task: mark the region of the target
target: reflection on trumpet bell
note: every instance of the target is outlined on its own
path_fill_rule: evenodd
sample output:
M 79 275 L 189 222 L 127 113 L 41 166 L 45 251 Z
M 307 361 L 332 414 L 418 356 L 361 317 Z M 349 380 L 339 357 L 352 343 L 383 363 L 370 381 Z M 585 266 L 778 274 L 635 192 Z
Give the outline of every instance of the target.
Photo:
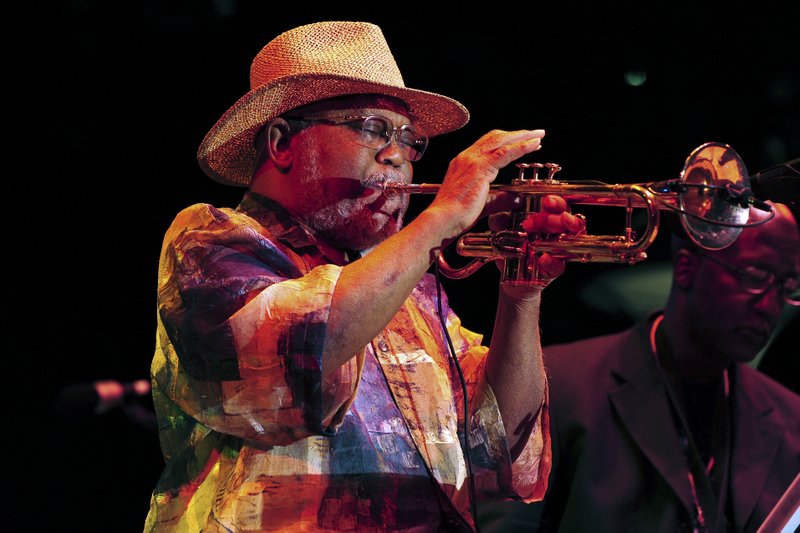
M 750 206 L 770 212 L 770 206 L 752 196 L 747 170 L 740 157 L 730 146 L 720 143 L 706 143 L 695 149 L 688 157 L 679 178 L 656 182 L 632 184 L 608 184 L 594 181 L 562 182 L 553 178 L 562 167 L 553 163 L 520 163 L 520 176 L 510 184 L 491 184 L 490 191 L 521 195 L 521 208 L 512 214 L 513 228 L 503 231 L 465 234 L 457 242 L 457 250 L 462 256 L 475 258 L 471 263 L 459 269 L 451 268 L 440 254 L 439 266 L 445 276 L 458 279 L 466 277 L 488 262 L 501 259 L 505 262 L 501 282 L 540 283 L 535 256 L 541 253 L 548 253 L 566 261 L 589 262 L 608 262 L 634 264 L 647 258 L 645 251 L 654 241 L 658 232 L 660 209 L 678 212 L 682 227 L 689 239 L 703 249 L 721 249 L 733 243 L 748 223 Z M 561 196 L 571 205 L 589 205 L 623 207 L 625 211 L 625 227 L 622 235 L 529 235 L 520 225 L 530 213 L 537 211 L 539 198 L 549 194 Z M 435 184 L 404 184 L 391 182 L 374 185 L 386 194 L 420 193 L 436 194 L 442 186 Z M 638 235 L 632 228 L 633 209 L 645 209 L 647 224 Z M 547 170 L 547 177 L 540 178 L 539 173 Z M 532 169 L 531 178 L 525 174 Z

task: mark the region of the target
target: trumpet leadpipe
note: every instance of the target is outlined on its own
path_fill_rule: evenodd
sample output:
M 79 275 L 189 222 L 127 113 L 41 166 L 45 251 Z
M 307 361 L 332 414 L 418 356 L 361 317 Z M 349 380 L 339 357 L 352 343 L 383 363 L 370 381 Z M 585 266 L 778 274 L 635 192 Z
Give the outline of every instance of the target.
M 502 192 L 526 196 L 551 194 L 560 196 L 570 204 L 593 205 L 616 207 L 648 208 L 650 203 L 646 197 L 656 197 L 659 203 L 668 207 L 673 207 L 677 204 L 675 195 L 655 192 L 648 184 L 609 184 L 598 182 L 563 182 L 552 180 L 529 181 L 523 183 L 503 184 L 490 184 L 490 193 Z M 441 188 L 442 184 L 383 182 L 371 186 L 388 195 L 405 194 L 437 194 Z

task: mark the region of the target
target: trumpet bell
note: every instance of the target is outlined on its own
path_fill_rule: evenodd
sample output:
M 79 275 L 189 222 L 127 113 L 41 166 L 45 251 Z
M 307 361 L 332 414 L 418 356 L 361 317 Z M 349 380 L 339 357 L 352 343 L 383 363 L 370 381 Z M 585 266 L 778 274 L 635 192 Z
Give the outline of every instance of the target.
M 681 174 L 682 191 L 677 195 L 678 210 L 682 227 L 689 239 L 702 248 L 712 250 L 724 249 L 735 241 L 748 221 L 750 211 L 746 201 L 738 203 L 730 200 L 746 196 L 750 190 L 749 175 L 744 163 L 737 153 L 729 145 L 711 142 L 699 146 L 688 156 Z

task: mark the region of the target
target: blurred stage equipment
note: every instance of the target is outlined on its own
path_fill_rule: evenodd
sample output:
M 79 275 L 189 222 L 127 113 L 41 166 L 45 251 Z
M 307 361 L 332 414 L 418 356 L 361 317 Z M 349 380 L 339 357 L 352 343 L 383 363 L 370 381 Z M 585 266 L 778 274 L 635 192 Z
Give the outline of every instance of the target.
M 54 399 L 56 413 L 64 420 L 79 419 L 101 415 L 116 409 L 121 409 L 134 423 L 150 428 L 155 428 L 155 414 L 147 403 L 150 399 L 151 387 L 150 381 L 146 379 L 140 379 L 130 382 L 124 382 L 107 379 L 90 382 L 73 383 L 62 388 Z
M 54 407 L 56 415 L 65 422 L 70 423 L 89 420 L 111 412 L 122 412 L 134 425 L 150 431 L 157 431 L 157 420 L 152 405 L 150 380 L 144 379 L 139 379 L 129 382 L 107 379 L 90 382 L 75 383 L 62 387 L 54 399 Z
M 522 208 L 512 213 L 512 229 L 479 233 L 467 233 L 458 239 L 456 249 L 460 255 L 474 258 L 464 267 L 452 268 L 440 252 L 438 265 L 443 275 L 453 279 L 466 278 L 486 263 L 500 259 L 504 260 L 501 282 L 547 284 L 539 272 L 537 256 L 546 252 L 566 261 L 623 263 L 634 264 L 647 259 L 645 251 L 654 241 L 658 232 L 660 209 L 677 213 L 686 236 L 701 248 L 714 250 L 722 249 L 734 242 L 744 227 L 764 223 L 775 214 L 753 223 L 748 223 L 751 206 L 771 213 L 771 207 L 753 195 L 747 170 L 739 155 L 729 145 L 711 142 L 697 147 L 687 158 L 679 178 L 647 183 L 625 184 L 610 184 L 594 181 L 558 181 L 553 177 L 562 167 L 553 163 L 518 163 L 519 175 L 510 185 L 492 184 L 490 190 L 520 195 Z M 551 235 L 545 234 L 529 235 L 520 224 L 532 213 L 538 211 L 542 196 L 549 194 L 561 196 L 571 205 L 615 206 L 625 208 L 625 227 L 623 235 Z M 434 194 L 442 187 L 438 184 L 408 184 L 385 182 L 371 185 L 387 194 L 421 193 Z M 632 227 L 633 209 L 646 209 L 647 224 L 639 236 Z M 539 172 L 547 169 L 547 177 L 540 179 Z M 528 169 L 532 169 L 532 178 L 525 177 Z
M 96 414 L 102 414 L 136 398 L 148 395 L 151 390 L 150 381 L 143 379 L 130 382 L 122 382 L 114 380 L 100 380 L 92 382 L 76 383 L 64 387 L 60 393 L 58 399 L 63 409 L 71 411 L 79 410 Z

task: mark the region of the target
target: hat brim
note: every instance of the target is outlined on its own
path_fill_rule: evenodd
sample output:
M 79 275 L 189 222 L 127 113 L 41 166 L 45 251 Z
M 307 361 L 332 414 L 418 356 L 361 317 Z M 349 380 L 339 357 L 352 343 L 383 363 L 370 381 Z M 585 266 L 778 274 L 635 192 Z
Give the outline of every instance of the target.
M 353 94 L 375 94 L 398 98 L 406 104 L 411 119 L 431 137 L 453 131 L 465 125 L 469 119 L 468 109 L 457 101 L 439 94 L 410 88 L 386 85 L 338 75 L 306 74 L 283 77 L 250 91 L 229 108 L 206 135 L 199 148 L 197 158 L 202 170 L 214 180 L 225 184 L 244 187 L 249 186 L 253 175 L 256 155 L 254 139 L 261 127 L 274 118 L 292 109 L 324 99 Z

